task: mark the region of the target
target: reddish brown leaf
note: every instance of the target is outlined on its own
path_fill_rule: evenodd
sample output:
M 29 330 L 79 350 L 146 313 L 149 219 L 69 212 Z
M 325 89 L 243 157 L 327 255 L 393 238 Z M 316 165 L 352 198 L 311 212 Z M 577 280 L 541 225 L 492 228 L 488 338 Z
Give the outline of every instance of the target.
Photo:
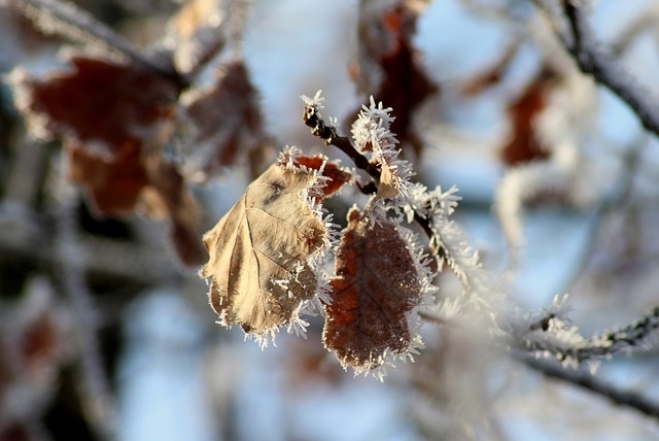
M 66 147 L 70 157 L 69 175 L 72 181 L 81 185 L 87 190 L 93 212 L 97 215 L 120 215 L 132 213 L 136 206 L 141 206 L 150 217 L 170 219 L 172 223 L 172 239 L 179 258 L 187 265 L 199 265 L 207 259 L 207 253 L 201 241 L 201 216 L 200 209 L 195 199 L 186 188 L 184 180 L 174 164 L 164 161 L 159 153 L 142 155 L 137 144 L 126 144 L 123 150 L 113 157 L 108 159 L 91 154 L 88 150 L 69 142 Z
M 396 225 L 384 219 L 375 222 L 354 208 L 348 213 L 348 225 L 344 232 L 336 257 L 336 277 L 331 280 L 330 302 L 325 306 L 326 318 L 323 339 L 325 346 L 336 354 L 344 367 L 351 366 L 358 372 L 375 368 L 381 365 L 386 354 L 403 354 L 409 350 L 413 337 L 408 322 L 408 316 L 411 310 L 420 303 L 423 293 L 421 278 L 414 259 L 410 254 L 406 241 L 401 236 Z
M 209 258 L 201 239 L 201 210 L 196 200 L 186 187 L 183 178 L 174 164 L 164 161 L 161 156 L 153 155 L 146 160 L 146 167 L 149 179 L 149 186 L 146 187 L 141 195 L 141 200 L 146 205 L 147 213 L 154 217 L 160 216 L 172 219 L 171 237 L 179 257 L 183 263 L 191 266 L 200 265 Z
M 413 149 L 415 157 L 421 156 L 422 142 L 413 127 L 412 120 L 415 112 L 426 99 L 438 91 L 438 87 L 425 73 L 421 66 L 412 43 L 418 17 L 418 12 L 402 1 L 396 7 L 383 12 L 378 8 L 373 12 L 362 14 L 364 18 L 360 22 L 360 63 L 358 83 L 363 93 L 373 96 L 376 102 L 382 102 L 393 109 L 392 115 L 396 118 L 391 125 L 390 130 L 398 135 L 400 141 L 399 148 L 408 145 Z M 349 119 L 354 120 L 359 108 Z M 381 79 L 373 81 L 373 77 Z
M 200 212 L 195 200 L 185 187 L 183 180 L 175 165 L 161 160 L 160 148 L 169 140 L 174 125 L 176 100 L 179 88 L 162 77 L 133 65 L 121 64 L 97 58 L 77 56 L 71 59 L 72 71 L 58 73 L 41 80 L 19 78 L 17 82 L 17 102 L 22 112 L 32 119 L 32 128 L 46 135 L 63 138 L 69 158 L 69 173 L 71 180 L 83 186 L 97 215 L 121 215 L 131 213 L 141 201 L 149 214 L 172 218 L 172 238 L 181 260 L 188 265 L 197 265 L 206 260 L 207 256 L 200 238 Z
M 142 191 L 148 183 L 148 178 L 142 161 L 140 147 L 137 143 L 133 142 L 125 144 L 111 156 L 105 155 L 99 156 L 75 142 L 71 141 L 66 143 L 66 147 L 69 157 L 69 176 L 72 181 L 83 186 L 86 190 L 95 213 L 120 215 L 129 213 L 133 211 Z
M 555 85 L 555 74 L 544 68 L 527 87 L 518 98 L 509 104 L 508 111 L 511 127 L 511 135 L 500 151 L 501 158 L 504 163 L 511 166 L 533 160 L 546 158 L 548 154 L 542 147 L 536 136 L 534 126 L 535 120 L 544 109 L 546 105 L 547 92 Z
M 144 156 L 155 151 L 169 138 L 173 126 L 174 106 L 178 90 L 174 85 L 158 76 L 133 65 L 121 64 L 99 58 L 76 56 L 71 59 L 72 70 L 53 74 L 43 79 L 33 79 L 18 75 L 15 79 L 16 99 L 18 107 L 28 120 L 29 126 L 35 134 L 63 138 L 70 161 L 70 176 L 72 180 L 86 187 L 97 212 L 104 214 L 122 214 L 132 211 L 142 190 L 148 182 L 143 163 Z
M 175 85 L 159 76 L 132 65 L 120 64 L 98 58 L 78 56 L 71 58 L 72 71 L 56 73 L 42 80 L 17 78 L 17 104 L 33 129 L 43 135 L 69 138 L 81 145 L 87 144 L 105 154 L 110 155 L 120 153 L 126 144 L 136 143 L 141 146 L 160 146 L 169 136 L 174 118 L 174 104 L 179 90 Z
M 326 179 L 321 179 L 319 183 L 312 190 L 311 196 L 318 202 L 322 199 L 330 196 L 339 190 L 345 184 L 350 180 L 352 176 L 350 172 L 339 167 L 338 163 L 334 162 L 328 162 L 326 157 L 322 155 L 310 156 L 299 156 L 292 158 L 294 165 L 298 167 L 302 166 L 312 170 L 320 171 L 320 175 Z
M 210 280 L 209 298 L 211 306 L 220 316 L 222 323 L 228 326 L 239 324 L 245 332 L 264 337 L 272 334 L 279 326 L 298 324 L 298 314 L 300 306 L 316 294 L 317 280 L 309 260 L 322 249 L 327 232 L 325 226 L 317 213 L 312 210 L 309 191 L 317 179 L 316 173 L 302 169 L 296 169 L 289 165 L 288 153 L 284 153 L 279 161 L 249 185 L 243 197 L 219 222 L 213 229 L 204 235 L 204 241 L 210 255 L 208 263 L 203 267 L 199 275 Z
M 218 70 L 217 79 L 211 88 L 184 96 L 184 108 L 188 122 L 187 133 L 184 142 L 184 153 L 189 158 L 184 166 L 186 174 L 198 180 L 203 181 L 216 174 L 222 169 L 245 161 L 255 150 L 268 148 L 271 142 L 263 130 L 258 95 L 251 83 L 246 66 L 242 61 L 234 61 Z
M 19 430 L 23 422 L 33 420 L 41 414 L 51 395 L 56 389 L 58 368 L 67 361 L 71 352 L 70 342 L 65 338 L 69 322 L 67 312 L 57 302 L 52 287 L 45 278 L 36 277 L 29 280 L 20 303 L 7 312 L 6 320 L 0 323 L 0 407 L 0 439 L 11 439 L 2 436 L 18 436 Z M 16 397 L 20 397 L 20 405 L 16 406 Z

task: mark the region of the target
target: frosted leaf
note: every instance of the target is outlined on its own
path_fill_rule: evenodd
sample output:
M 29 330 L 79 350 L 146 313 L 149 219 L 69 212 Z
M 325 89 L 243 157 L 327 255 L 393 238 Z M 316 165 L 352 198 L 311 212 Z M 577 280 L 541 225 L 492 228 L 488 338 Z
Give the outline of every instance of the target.
M 279 160 L 249 185 L 243 197 L 218 223 L 213 229 L 203 236 L 211 258 L 200 271 L 200 276 L 210 280 L 209 301 L 220 317 L 220 323 L 226 326 L 240 325 L 247 334 L 254 337 L 264 346 L 281 326 L 286 326 L 289 332 L 301 333 L 306 324 L 298 315 L 313 305 L 312 300 L 322 282 L 320 271 L 323 261 L 322 257 L 330 242 L 329 228 L 314 198 L 310 191 L 321 181 L 323 189 L 333 178 L 322 174 L 326 160 L 316 162 L 317 157 L 303 157 L 296 149 L 290 149 L 280 155 Z
M 419 324 L 416 311 L 422 304 L 429 303 L 428 298 L 436 289 L 431 285 L 432 276 L 413 236 L 394 222 L 382 217 L 376 222 L 369 218 L 369 214 L 354 208 L 348 213 L 348 226 L 344 231 L 336 257 L 336 277 L 331 279 L 330 302 L 325 306 L 326 318 L 323 339 L 325 346 L 335 353 L 344 367 L 352 367 L 356 374 L 369 372 L 386 364 L 390 356 L 408 358 L 422 345 L 420 337 L 416 334 Z M 379 375 L 384 375 L 384 371 L 378 370 Z

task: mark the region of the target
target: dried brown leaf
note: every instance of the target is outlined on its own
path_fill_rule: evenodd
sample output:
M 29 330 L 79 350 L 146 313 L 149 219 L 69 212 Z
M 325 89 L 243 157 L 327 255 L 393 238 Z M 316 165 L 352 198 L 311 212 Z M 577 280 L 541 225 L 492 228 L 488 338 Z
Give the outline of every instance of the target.
M 174 84 L 135 65 L 123 64 L 89 56 L 75 56 L 69 61 L 73 70 L 55 73 L 43 79 L 28 78 L 23 72 L 16 71 L 13 78 L 17 106 L 25 117 L 33 133 L 41 136 L 64 137 L 95 151 L 97 155 L 112 155 L 122 151 L 126 144 L 136 143 L 142 147 L 160 147 L 169 137 L 173 126 L 174 106 L 179 90 Z
M 317 181 L 317 173 L 301 168 L 291 167 L 286 152 L 280 160 L 249 185 L 243 197 L 219 222 L 213 229 L 204 235 L 204 241 L 211 257 L 200 273 L 202 277 L 210 279 L 209 297 L 211 306 L 220 316 L 222 323 L 228 326 L 240 325 L 244 331 L 265 338 L 281 326 L 290 326 L 298 323 L 298 312 L 303 303 L 313 297 L 317 288 L 317 278 L 309 263 L 311 258 L 322 249 L 327 233 L 326 228 L 318 213 L 312 209 L 308 191 Z
M 89 56 L 74 56 L 70 61 L 72 70 L 54 73 L 42 79 L 29 78 L 19 71 L 14 72 L 13 83 L 15 88 L 17 106 L 26 118 L 32 133 L 41 136 L 63 138 L 70 161 L 70 176 L 73 181 L 82 185 L 87 189 L 97 213 L 108 214 L 124 214 L 133 210 L 141 192 L 148 182 L 143 162 L 144 157 L 160 148 L 169 138 L 173 127 L 175 102 L 178 92 L 177 87 L 168 81 L 135 65 L 123 64 Z
M 208 259 L 208 254 L 201 240 L 201 210 L 196 200 L 187 188 L 182 176 L 175 165 L 162 159 L 160 155 L 152 155 L 146 159 L 146 167 L 150 184 L 142 191 L 141 200 L 147 208 L 147 213 L 154 217 L 165 217 L 171 219 L 171 237 L 178 255 L 182 262 L 191 266 L 200 265 Z
M 69 175 L 71 180 L 85 187 L 95 215 L 122 215 L 131 213 L 141 202 L 149 214 L 172 219 L 172 238 L 181 261 L 189 265 L 198 265 L 206 260 L 207 255 L 200 238 L 200 211 L 194 198 L 185 187 L 184 181 L 176 166 L 162 159 L 160 149 L 169 139 L 173 130 L 178 87 L 160 76 L 134 65 L 124 64 L 87 56 L 76 56 L 71 59 L 72 70 L 51 75 L 43 79 L 30 79 L 23 75 L 16 79 L 18 108 L 31 119 L 33 131 L 43 135 L 63 138 L 66 152 L 69 158 Z
M 377 195 L 378 198 L 393 198 L 397 196 L 400 192 L 398 188 L 400 186 L 398 177 L 394 174 L 389 165 L 386 163 L 382 165 L 381 172 L 380 181 L 378 186 Z
M 412 40 L 416 31 L 416 24 L 419 14 L 418 10 L 410 6 L 410 2 L 400 1 L 396 6 L 383 11 L 381 6 L 371 5 L 367 2 L 362 2 L 362 9 L 359 27 L 360 47 L 360 57 L 357 81 L 360 90 L 367 95 L 372 95 L 376 102 L 382 102 L 393 108 L 392 116 L 396 118 L 391 125 L 390 130 L 398 135 L 400 142 L 399 149 L 407 145 L 413 149 L 414 156 L 420 156 L 423 144 L 412 124 L 414 114 L 424 101 L 439 90 L 437 86 L 424 71 L 413 45 Z M 349 119 L 354 120 L 359 110 L 358 108 Z
M 140 197 L 141 192 L 148 185 L 148 178 L 142 162 L 140 148 L 136 143 L 127 143 L 112 156 L 98 155 L 78 143 L 71 141 L 66 143 L 66 151 L 69 157 L 69 177 L 72 182 L 82 185 L 85 189 L 89 198 L 91 207 L 97 215 L 105 214 L 120 215 L 132 212 Z
M 531 161 L 535 159 L 545 159 L 549 153 L 543 149 L 535 133 L 535 120 L 547 105 L 547 95 L 549 91 L 555 84 L 556 75 L 551 70 L 543 69 L 516 99 L 510 103 L 507 110 L 511 126 L 511 135 L 500 151 L 501 161 L 510 166 Z
M 183 97 L 185 117 L 188 124 L 185 124 L 183 154 L 187 158 L 184 167 L 185 174 L 197 181 L 205 181 L 223 169 L 245 161 L 257 150 L 269 149 L 271 142 L 263 130 L 263 122 L 258 99 L 258 95 L 251 82 L 247 68 L 241 59 L 224 65 L 217 73 L 216 81 L 209 89 L 193 92 Z
M 350 181 L 352 175 L 348 170 L 340 168 L 337 162 L 328 162 L 326 157 L 322 155 L 317 155 L 313 156 L 299 156 L 292 158 L 294 167 L 305 167 L 311 170 L 319 171 L 321 178 L 316 186 L 312 187 L 310 196 L 317 202 L 331 195 L 340 190 L 343 185 Z
M 410 349 L 414 338 L 409 323 L 409 313 L 421 302 L 423 294 L 422 278 L 415 260 L 408 249 L 408 243 L 399 233 L 397 225 L 385 219 L 374 221 L 354 207 L 348 214 L 348 225 L 344 231 L 336 257 L 336 277 L 331 280 L 330 300 L 326 306 L 326 317 L 323 339 L 325 346 L 336 354 L 344 367 L 351 366 L 358 372 L 367 371 L 382 365 L 387 354 L 406 354 Z

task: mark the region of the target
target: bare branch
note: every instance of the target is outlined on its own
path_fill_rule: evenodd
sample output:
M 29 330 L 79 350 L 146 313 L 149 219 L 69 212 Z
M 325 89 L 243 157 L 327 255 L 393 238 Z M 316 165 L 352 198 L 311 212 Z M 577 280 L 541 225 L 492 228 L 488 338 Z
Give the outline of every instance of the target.
M 315 104 L 306 104 L 304 111 L 303 120 L 306 125 L 311 128 L 311 133 L 324 141 L 326 145 L 333 145 L 346 154 L 352 160 L 356 167 L 367 172 L 374 179 L 379 182 L 381 174 L 377 167 L 369 162 L 365 156 L 358 152 L 348 137 L 341 136 L 333 125 L 326 125 Z
M 643 86 L 631 75 L 624 68 L 610 53 L 604 51 L 595 40 L 586 20 L 579 7 L 572 0 L 562 0 L 563 13 L 568 22 L 568 28 L 562 29 L 558 26 L 554 26 L 555 31 L 565 49 L 572 55 L 581 71 L 592 76 L 595 81 L 609 89 L 630 106 L 638 117 L 642 125 L 649 131 L 659 136 L 659 107 L 657 97 Z M 557 24 L 560 19 L 544 0 L 534 0 L 536 4 L 542 10 Z
M 659 307 L 655 307 L 649 313 L 629 324 L 615 330 L 597 334 L 590 338 L 572 343 L 555 338 L 555 334 L 552 330 L 552 321 L 556 319 L 554 314 L 550 314 L 532 324 L 527 331 L 521 333 L 511 332 L 512 346 L 530 353 L 543 354 L 550 354 L 558 360 L 575 366 L 585 361 L 605 358 L 622 351 L 629 351 L 639 348 L 659 327 Z
M 487 341 L 487 347 L 496 349 L 528 367 L 537 371 L 548 377 L 557 379 L 569 384 L 580 387 L 605 398 L 618 405 L 626 406 L 659 420 L 659 403 L 654 402 L 640 394 L 629 391 L 624 391 L 617 387 L 607 383 L 588 372 L 567 367 L 554 360 L 541 359 L 521 350 L 511 349 L 510 345 L 506 345 L 499 341 Z M 445 319 L 434 314 L 426 312 L 419 312 L 419 316 L 425 321 L 440 326 L 447 326 L 450 330 L 460 332 L 474 341 L 482 343 L 486 341 L 487 336 L 483 334 L 481 339 L 476 338 L 473 333 L 455 321 Z M 622 329 L 635 329 L 638 325 L 631 325 Z M 519 343 L 513 343 L 513 348 Z M 655 308 L 654 313 L 659 308 Z M 635 323 L 644 322 L 642 320 Z
M 630 391 L 623 391 L 610 384 L 604 382 L 587 372 L 565 368 L 558 363 L 534 358 L 526 354 L 514 354 L 513 358 L 548 377 L 557 379 L 582 388 L 608 399 L 617 405 L 625 406 L 636 410 L 659 421 L 659 403 L 653 402 L 643 395 Z

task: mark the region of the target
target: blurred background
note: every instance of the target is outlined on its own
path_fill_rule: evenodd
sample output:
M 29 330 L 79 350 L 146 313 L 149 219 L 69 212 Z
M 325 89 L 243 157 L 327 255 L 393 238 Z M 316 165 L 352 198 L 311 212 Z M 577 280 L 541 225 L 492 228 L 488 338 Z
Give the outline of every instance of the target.
M 0 440 L 117 440 L 121 441 L 300 440 L 651 440 L 659 438 L 657 420 L 561 381 L 549 379 L 474 339 L 428 323 L 421 329 L 426 345 L 413 363 L 399 363 L 382 382 L 346 373 L 321 343 L 322 318 L 311 316 L 307 339 L 278 334 L 275 346 L 262 350 L 238 329 L 221 328 L 208 304 L 206 283 L 197 276 L 198 267 L 181 265 L 169 238 L 169 223 L 137 215 L 98 217 L 79 189 L 65 178 L 66 158 L 58 141 L 41 142 L 28 135 L 8 80 L 0 89 Z M 573 321 L 585 335 L 629 323 L 659 303 L 659 235 L 659 141 L 641 128 L 637 116 L 613 94 L 581 74 L 563 51 L 540 10 L 529 0 L 440 0 L 415 4 L 420 11 L 412 41 L 419 65 L 436 89 L 415 106 L 412 126 L 420 147 L 404 151 L 426 186 L 458 187 L 463 199 L 454 217 L 482 258 L 486 268 L 524 310 L 535 311 L 550 305 L 554 296 L 569 293 Z M 364 73 L 354 69 L 369 40 L 362 36 L 369 3 L 352 0 L 247 1 L 238 52 L 248 68 L 273 151 L 291 145 L 350 161 L 312 137 L 302 122 L 303 96 L 322 89 L 326 102 L 325 115 L 339 118 L 346 134 L 354 111 L 367 100 Z M 597 37 L 652 95 L 659 93 L 659 4 L 656 0 L 588 1 L 589 21 Z M 37 76 L 62 64 L 63 39 L 42 35 L 31 23 L 0 3 L 0 72 L 7 78 L 18 67 Z M 80 0 L 76 4 L 140 47 L 158 46 L 180 4 L 166 0 Z M 603 361 L 597 376 L 623 390 L 636 390 L 659 402 L 657 345 L 650 339 L 644 351 Z M 191 188 L 203 207 L 203 232 L 211 228 L 240 196 L 253 177 L 254 165 L 243 162 L 222 169 L 214 178 Z M 331 202 L 337 222 L 343 222 L 345 210 L 361 197 L 348 190 Z M 437 280 L 441 294 L 460 290 L 455 278 L 446 271 Z M 397 2 L 372 2 L 384 10 Z M 220 55 L 208 71 L 227 61 Z M 210 73 L 201 73 L 197 82 L 202 85 Z

